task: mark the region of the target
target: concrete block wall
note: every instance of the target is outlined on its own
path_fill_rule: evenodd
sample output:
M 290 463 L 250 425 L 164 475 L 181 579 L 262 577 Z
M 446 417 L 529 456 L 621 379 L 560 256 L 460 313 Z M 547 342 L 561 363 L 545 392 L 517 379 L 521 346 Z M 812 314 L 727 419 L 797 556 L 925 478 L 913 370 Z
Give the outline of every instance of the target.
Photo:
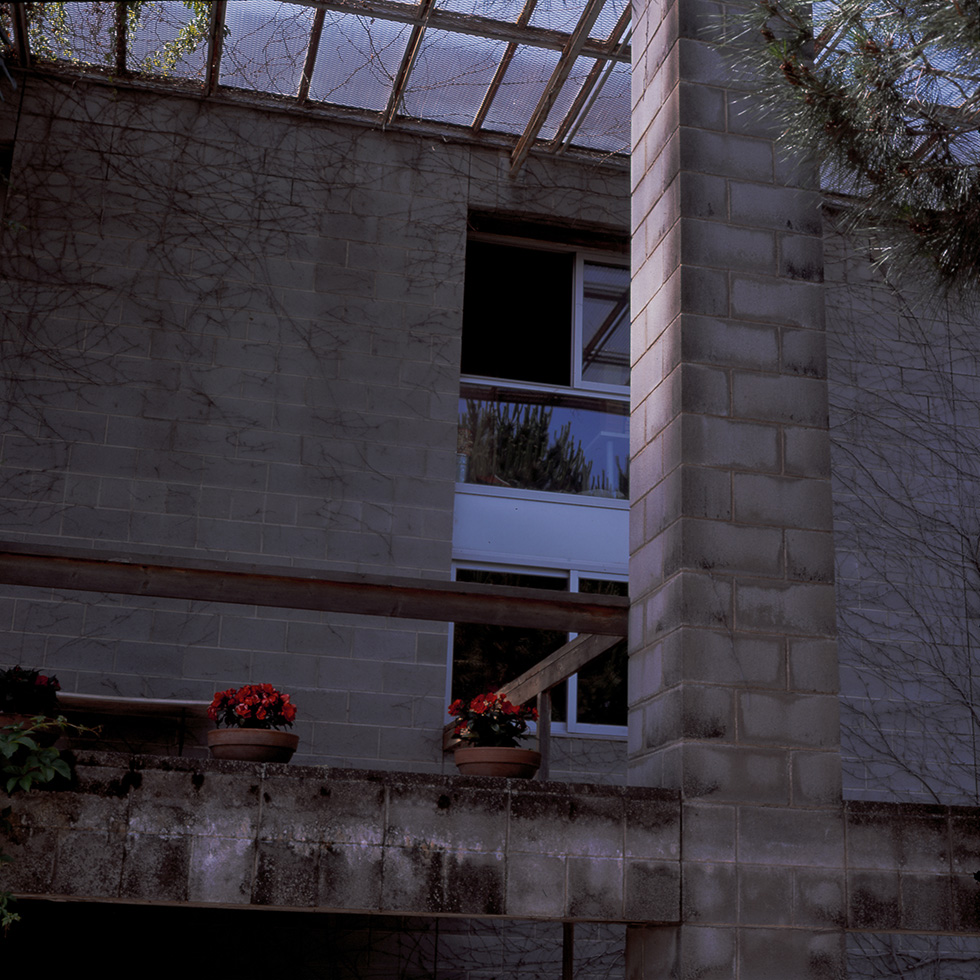
M 840 914 L 844 883 L 833 547 L 819 198 L 802 171 L 780 158 L 766 125 L 744 113 L 746 96 L 705 34 L 725 10 L 725 4 L 679 0 L 634 4 L 633 67 L 633 292 L 631 453 L 638 490 L 631 501 L 630 778 L 639 784 L 677 787 L 685 801 L 682 846 L 683 904 L 679 927 L 632 929 L 627 948 L 628 977 L 666 976 L 837 979 L 845 958 Z
M 79 751 L 72 785 L 34 795 L 18 804 L 11 850 L 15 859 L 4 885 L 22 895 L 100 901 L 189 903 L 194 905 L 438 916 L 454 915 L 619 923 L 630 920 L 676 921 L 680 899 L 679 850 L 680 818 L 676 794 L 656 789 L 573 785 L 552 782 L 346 770 L 115 755 Z
M 980 532 L 980 387 L 976 372 L 980 350 L 971 313 L 917 292 L 914 280 L 891 282 L 872 271 L 867 250 L 836 233 L 831 218 L 827 228 L 827 317 L 841 688 L 844 795 L 852 799 L 978 804 L 976 707 L 980 697 L 975 671 L 977 596 L 980 585 L 976 555 Z
M 636 780 L 677 786 L 696 796 L 765 800 L 807 806 L 837 803 L 840 784 L 833 774 L 838 735 L 832 524 L 818 194 L 798 185 L 801 176 L 781 165 L 769 134 L 745 135 L 740 93 L 719 77 L 712 47 L 699 39 L 698 30 L 715 4 L 644 5 L 637 13 L 645 46 L 636 50 L 634 110 L 633 449 L 640 488 L 631 510 L 632 661 L 637 678 L 631 718 L 631 765 Z M 683 92 L 694 86 L 712 89 L 727 109 L 721 118 L 685 106 Z M 707 181 L 714 187 L 715 208 L 707 219 L 695 190 Z M 788 239 L 810 257 L 805 268 L 783 260 Z
M 460 335 L 467 215 L 476 210 L 625 230 L 626 178 L 568 163 L 533 161 L 517 180 L 508 176 L 508 154 L 335 124 L 294 114 L 117 88 L 109 83 L 30 76 L 17 102 L 0 104 L 0 139 L 14 144 L 2 266 L 4 420 L 0 445 L 0 535 L 9 539 L 172 558 L 203 557 L 293 567 L 445 578 L 450 572 Z M 216 689 L 265 680 L 288 689 L 300 707 L 301 754 L 310 762 L 439 771 L 444 765 L 439 732 L 446 719 L 447 625 L 20 589 L 0 595 L 0 626 L 7 634 L 5 661 L 28 663 L 57 674 L 67 691 L 208 700 Z

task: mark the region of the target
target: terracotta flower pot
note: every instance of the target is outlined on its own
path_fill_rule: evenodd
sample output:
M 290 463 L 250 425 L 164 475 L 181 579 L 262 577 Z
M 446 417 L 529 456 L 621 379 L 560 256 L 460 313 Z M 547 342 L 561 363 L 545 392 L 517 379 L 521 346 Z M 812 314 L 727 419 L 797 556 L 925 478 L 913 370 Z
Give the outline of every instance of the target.
M 460 746 L 454 750 L 454 762 L 462 775 L 499 776 L 509 778 L 532 778 L 540 767 L 541 755 L 538 751 L 516 747 L 500 747 Z
M 288 762 L 298 746 L 299 736 L 292 733 L 268 729 L 228 728 L 211 730 L 207 734 L 208 745 L 213 758 L 224 760 L 259 762 Z

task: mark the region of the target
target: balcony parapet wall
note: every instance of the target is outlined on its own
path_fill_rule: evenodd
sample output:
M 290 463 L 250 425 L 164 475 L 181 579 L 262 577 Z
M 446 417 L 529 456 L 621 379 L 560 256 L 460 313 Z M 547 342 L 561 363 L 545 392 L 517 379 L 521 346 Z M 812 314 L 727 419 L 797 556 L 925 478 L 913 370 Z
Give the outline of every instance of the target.
M 676 794 L 663 790 L 277 765 L 262 765 L 102 753 L 79 753 L 71 787 L 13 798 L 14 839 L 0 885 L 24 897 L 262 907 L 332 911 L 467 915 L 602 921 L 677 921 L 679 914 L 680 809 Z

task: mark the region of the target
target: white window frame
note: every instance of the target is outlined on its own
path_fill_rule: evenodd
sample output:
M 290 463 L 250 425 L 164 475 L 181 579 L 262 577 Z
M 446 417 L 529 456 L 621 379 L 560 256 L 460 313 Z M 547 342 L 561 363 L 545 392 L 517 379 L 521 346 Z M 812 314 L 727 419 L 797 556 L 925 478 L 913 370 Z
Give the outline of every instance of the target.
M 487 571 L 541 576 L 562 579 L 568 584 L 568 592 L 578 592 L 579 580 L 583 578 L 623 582 L 628 580 L 626 574 L 619 574 L 579 567 L 571 568 L 564 566 L 537 566 L 514 564 L 502 564 L 462 560 L 453 562 L 452 577 L 455 582 L 458 570 Z M 628 730 L 626 725 L 602 725 L 577 721 L 578 674 L 567 680 L 566 722 L 552 722 L 551 731 L 554 735 L 620 740 L 626 739 Z M 448 640 L 446 699 L 448 705 L 452 699 L 452 680 L 455 624 L 450 623 Z M 569 631 L 568 640 L 574 639 L 579 634 Z
M 628 404 L 630 385 L 615 385 L 583 381 L 580 352 L 582 343 L 585 273 L 586 263 L 621 267 L 629 271 L 629 255 L 625 252 L 585 249 L 561 243 L 482 233 L 469 235 L 469 240 L 511 246 L 518 248 L 571 254 L 575 256 L 572 279 L 572 316 L 569 358 L 569 376 L 572 380 L 570 386 L 554 386 L 490 376 L 463 374 L 461 381 L 510 387 L 514 389 L 561 393 L 570 391 L 618 396 Z

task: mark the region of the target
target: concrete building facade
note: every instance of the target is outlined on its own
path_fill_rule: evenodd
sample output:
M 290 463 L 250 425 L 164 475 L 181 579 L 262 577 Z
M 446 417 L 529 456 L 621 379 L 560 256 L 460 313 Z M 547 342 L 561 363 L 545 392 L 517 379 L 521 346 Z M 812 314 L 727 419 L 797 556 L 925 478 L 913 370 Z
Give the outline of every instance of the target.
M 496 785 L 455 776 L 441 746 L 452 648 L 448 622 L 6 585 L 0 603 L 9 660 L 46 668 L 68 692 L 196 701 L 238 683 L 271 681 L 295 696 L 302 750 L 292 770 L 239 768 L 203 761 L 190 740 L 182 760 L 80 753 L 74 786 L 18 804 L 13 891 L 76 902 L 302 910 L 301 942 L 356 915 L 355 933 L 402 916 L 391 934 L 418 936 L 489 920 L 494 938 L 573 925 L 597 945 L 620 943 L 626 961 L 599 952 L 589 966 L 475 956 L 465 975 L 775 978 L 902 976 L 942 962 L 942 977 L 969 976 L 980 917 L 972 648 L 975 610 L 976 343 L 962 314 L 914 314 L 903 293 L 877 281 L 859 249 L 836 238 L 810 171 L 782 155 L 702 30 L 721 4 L 676 0 L 634 9 L 632 164 L 531 154 L 515 175 L 507 148 L 455 136 L 387 129 L 277 106 L 45 70 L 17 72 L 18 92 L 0 106 L 0 146 L 11 163 L 3 210 L 4 402 L 0 488 L 6 548 L 54 548 L 113 559 L 150 555 L 169 565 L 221 560 L 295 573 L 365 573 L 447 582 L 458 568 L 617 581 L 629 574 L 629 731 L 572 728 L 553 738 L 552 783 Z M 632 272 L 629 497 L 491 491 L 473 505 L 458 463 L 464 360 L 468 242 L 505 243 Z M 343 975 L 454 976 L 452 964 L 398 958 Z M 540 534 L 539 503 L 566 517 L 561 534 Z M 619 397 L 604 381 L 576 392 L 578 398 Z

